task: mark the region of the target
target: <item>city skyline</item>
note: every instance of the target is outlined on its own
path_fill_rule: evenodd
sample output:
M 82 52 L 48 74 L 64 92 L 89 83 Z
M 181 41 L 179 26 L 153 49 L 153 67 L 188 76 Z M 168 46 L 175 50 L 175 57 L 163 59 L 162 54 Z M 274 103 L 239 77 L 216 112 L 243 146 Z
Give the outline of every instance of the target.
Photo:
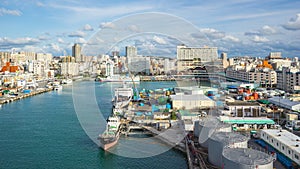
M 218 47 L 219 54 L 222 52 L 227 52 L 229 56 L 242 56 L 247 55 L 261 57 L 267 56 L 269 52 L 282 52 L 282 57 L 294 57 L 299 56 L 300 36 L 300 10 L 298 9 L 300 2 L 294 1 L 269 1 L 271 2 L 249 0 L 237 1 L 230 0 L 225 2 L 214 1 L 204 2 L 200 1 L 186 2 L 165 0 L 147 1 L 116 1 L 112 2 L 106 1 L 98 1 L 94 0 L 82 2 L 71 0 L 60 1 L 56 0 L 52 1 L 31 0 L 26 3 L 14 0 L 8 1 L 5 0 L 0 2 L 0 19 L 6 25 L 0 28 L 0 51 L 10 51 L 13 47 L 17 50 L 51 53 L 56 56 L 61 55 L 72 55 L 72 46 L 76 43 L 83 45 L 87 43 L 91 37 L 99 31 L 109 27 L 113 28 L 113 22 L 120 18 L 139 13 L 152 12 L 164 13 L 178 17 L 196 26 L 201 34 L 206 36 L 211 43 L 210 46 Z M 175 57 L 176 46 L 180 42 L 171 37 L 166 35 L 148 34 L 144 36 L 137 36 L 129 37 L 119 42 L 122 46 L 131 45 L 137 46 L 139 54 L 144 55 L 155 54 L 160 52 Z M 201 47 L 208 44 L 192 44 L 195 46 Z M 134 25 L 127 25 L 132 29 L 139 29 Z M 200 36 L 196 34 L 192 37 L 196 39 Z M 123 48 L 119 51 L 126 51 Z M 153 26 L 159 27 L 159 24 Z

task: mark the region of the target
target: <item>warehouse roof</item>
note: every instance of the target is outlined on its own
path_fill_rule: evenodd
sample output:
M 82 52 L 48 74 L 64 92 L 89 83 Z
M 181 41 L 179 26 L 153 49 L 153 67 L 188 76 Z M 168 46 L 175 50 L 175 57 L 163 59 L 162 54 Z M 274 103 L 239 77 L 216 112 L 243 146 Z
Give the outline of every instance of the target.
M 172 100 L 177 100 L 188 101 L 195 100 L 210 101 L 214 101 L 212 100 L 208 97 L 206 95 L 200 94 L 196 94 L 194 95 L 171 95 Z
M 288 147 L 297 152 L 300 153 L 300 137 L 286 130 L 282 130 L 266 129 L 267 130 L 262 130 L 270 136 L 274 138 L 280 142 L 281 143 L 288 146 Z
M 267 99 L 272 103 L 282 107 L 288 108 L 292 108 L 293 106 L 297 106 L 299 105 L 300 107 L 300 102 L 294 101 L 289 100 L 289 99 L 278 97 L 275 97 Z
M 263 117 L 245 117 L 247 118 L 239 117 L 232 117 L 224 116 L 220 116 L 220 120 L 224 122 L 224 123 L 237 124 L 275 124 L 275 122 L 271 119 Z
M 251 102 L 239 101 L 236 101 L 232 102 L 227 102 L 226 105 L 229 106 L 261 106 L 256 102 Z

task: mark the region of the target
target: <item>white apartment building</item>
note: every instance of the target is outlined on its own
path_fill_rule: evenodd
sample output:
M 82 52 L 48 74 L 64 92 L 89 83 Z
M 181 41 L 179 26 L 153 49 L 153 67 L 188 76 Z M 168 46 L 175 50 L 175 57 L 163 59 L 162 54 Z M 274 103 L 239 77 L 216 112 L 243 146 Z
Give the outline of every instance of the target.
M 181 46 L 177 46 L 177 70 L 178 72 L 186 70 L 190 68 L 192 68 L 196 65 L 200 63 L 212 62 L 217 60 L 218 58 L 218 54 L 217 47 L 187 47 L 184 45 L 179 45 Z
M 290 92 L 300 91 L 300 71 L 298 68 L 292 67 L 282 67 L 282 69 L 278 70 L 277 73 L 277 88 Z
M 226 77 L 241 81 L 247 82 L 250 83 L 254 82 L 259 84 L 264 85 L 273 86 L 277 84 L 277 76 L 276 71 L 273 70 L 268 68 L 253 69 L 247 70 L 246 68 L 242 69 L 237 69 L 237 67 L 235 66 L 231 66 L 226 69 Z
M 29 61 L 28 66 L 28 72 L 32 73 L 41 77 L 46 77 L 50 68 L 48 63 L 43 61 L 39 61 L 33 60 L 31 61 Z
M 275 70 L 280 69 L 282 67 L 289 67 L 291 66 L 293 62 L 291 60 L 287 59 L 274 59 L 269 61 L 272 66 Z
M 61 75 L 66 75 L 77 76 L 79 73 L 79 65 L 78 63 L 70 62 L 62 62 L 61 65 Z
M 149 57 L 135 56 L 137 57 L 132 57 L 128 62 L 128 69 L 130 72 L 135 74 L 140 73 L 145 73 L 147 75 L 151 74 L 150 73 L 150 66 L 151 62 L 150 61 L 150 57 Z
M 164 58 L 163 66 L 165 74 L 172 73 L 170 72 L 176 71 L 176 60 L 174 59 L 170 59 L 166 58 L 165 60 Z
M 125 54 L 127 61 L 126 59 L 126 63 L 125 67 L 127 67 L 128 71 L 135 74 L 139 73 L 143 73 L 148 74 L 150 73 L 150 57 L 146 57 L 138 56 L 137 53 L 137 48 L 134 46 L 126 46 L 125 48 L 126 54 Z
M 269 56 L 266 57 L 269 59 L 281 59 L 282 57 L 281 52 L 271 52 L 270 51 Z
M 51 62 L 53 58 L 52 54 L 48 53 L 36 53 L 36 60 L 41 61 Z

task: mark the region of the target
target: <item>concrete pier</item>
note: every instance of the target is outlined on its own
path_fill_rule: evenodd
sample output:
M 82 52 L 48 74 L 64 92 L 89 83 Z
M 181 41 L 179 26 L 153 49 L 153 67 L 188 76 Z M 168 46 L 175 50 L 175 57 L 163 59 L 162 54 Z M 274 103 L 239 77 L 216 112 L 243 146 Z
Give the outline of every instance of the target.
M 52 89 L 44 88 L 39 90 L 33 91 L 31 92 L 26 94 L 22 93 L 18 93 L 18 96 L 10 97 L 4 97 L 2 96 L 1 100 L 0 98 L 0 103 L 1 105 L 4 104 L 12 102 L 18 100 L 29 97 L 39 94 L 47 92 L 54 90 Z
M 149 131 L 153 134 L 155 135 L 155 137 L 159 139 L 169 145 L 185 153 L 186 153 L 186 150 L 185 145 L 182 141 L 184 140 L 185 136 L 185 132 L 181 123 L 182 122 L 179 122 L 175 124 L 175 125 L 168 129 L 159 131 L 152 127 L 148 126 L 142 126 Z

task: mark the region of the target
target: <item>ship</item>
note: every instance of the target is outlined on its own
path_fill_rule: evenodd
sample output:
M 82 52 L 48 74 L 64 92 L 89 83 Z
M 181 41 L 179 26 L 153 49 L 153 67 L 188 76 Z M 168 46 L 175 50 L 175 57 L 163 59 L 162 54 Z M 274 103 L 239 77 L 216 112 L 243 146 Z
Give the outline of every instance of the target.
M 106 129 L 103 133 L 99 135 L 98 139 L 100 140 L 100 144 L 101 146 L 105 151 L 111 148 L 117 144 L 119 139 L 120 133 L 120 120 L 118 116 L 109 116 L 107 120 L 107 125 Z
M 60 82 L 63 84 L 72 84 L 73 80 L 71 79 L 64 79 Z
M 133 98 L 133 89 L 131 87 L 127 87 L 125 82 L 122 87 L 116 88 L 114 89 L 114 93 L 113 104 L 114 108 L 123 108 L 127 106 Z

